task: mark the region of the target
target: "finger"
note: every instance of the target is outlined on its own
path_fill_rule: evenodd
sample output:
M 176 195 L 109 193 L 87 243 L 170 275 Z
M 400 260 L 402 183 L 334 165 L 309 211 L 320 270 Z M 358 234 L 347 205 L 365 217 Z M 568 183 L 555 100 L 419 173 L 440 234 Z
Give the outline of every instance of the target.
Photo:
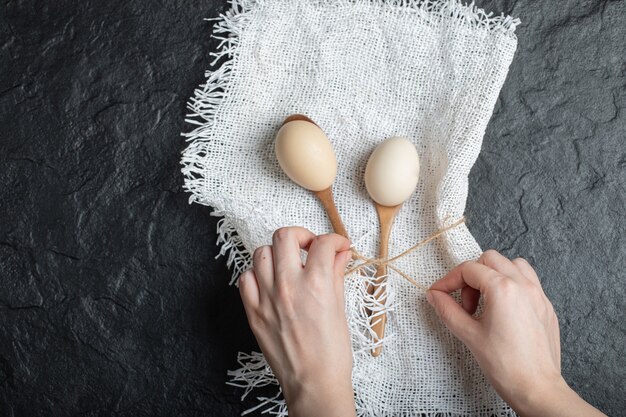
M 497 280 L 502 278 L 502 274 L 489 267 L 474 261 L 467 261 L 454 268 L 444 277 L 432 285 L 429 289 L 441 291 L 448 293 L 455 291 L 464 287 L 469 286 L 483 293 L 488 286 Z
M 248 310 L 254 311 L 259 305 L 260 299 L 259 286 L 253 270 L 247 270 L 240 275 L 238 283 L 241 299 L 248 315 Z
M 517 258 L 512 261 L 524 277 L 528 279 L 535 284 L 541 287 L 540 281 L 536 273 L 532 267 L 525 259 L 521 258 Z
M 477 290 L 469 286 L 467 286 L 462 288 L 461 293 L 461 304 L 463 308 L 468 314 L 472 315 L 476 312 L 478 305 L 480 297 L 480 292 Z
M 338 252 L 335 256 L 333 271 L 334 272 L 333 277 L 334 278 L 332 284 L 340 297 L 343 301 L 344 292 L 345 278 L 345 270 L 349 263 L 352 258 L 352 253 L 349 249 L 348 251 Z
M 308 249 L 307 261 L 305 267 L 307 269 L 318 269 L 332 272 L 336 253 L 350 249 L 350 241 L 344 237 L 334 233 L 329 234 L 319 235 L 313 239 Z
M 253 254 L 253 270 L 256 277 L 259 289 L 261 301 L 271 292 L 274 285 L 274 276 L 273 255 L 271 246 L 266 245 L 257 248 Z
M 475 338 L 479 330 L 479 325 L 477 321 L 472 318 L 454 298 L 445 292 L 431 289 L 427 293 L 427 298 L 446 327 L 458 338 L 466 344 L 470 344 Z
M 275 231 L 273 235 L 273 256 L 275 270 L 278 271 L 298 269 L 302 269 L 302 262 L 300 250 L 309 246 L 311 242 L 315 237 L 315 234 L 303 227 L 292 226 L 280 228 Z
M 343 280 L 345 270 L 347 266 L 352 258 L 352 252 L 349 250 L 340 252 L 335 255 L 334 268 L 334 272 L 335 276 L 339 277 Z
M 477 262 L 481 263 L 512 279 L 517 280 L 523 279 L 522 275 L 515 265 L 507 258 L 498 252 L 494 250 L 487 250 L 480 256 Z
M 548 327 L 548 331 L 552 340 L 553 355 L 555 363 L 558 365 L 558 370 L 561 371 L 561 356 L 560 335 L 560 331 L 559 326 L 558 317 L 554 308 L 551 302 L 546 298 L 545 302 L 548 310 L 550 313 L 550 321 Z
M 555 312 L 554 323 L 555 321 L 554 327 L 553 336 L 555 339 L 554 345 L 556 350 L 556 362 L 558 365 L 558 369 L 560 373 L 561 369 L 561 354 L 560 335 L 560 331 L 558 321 L 558 319 Z

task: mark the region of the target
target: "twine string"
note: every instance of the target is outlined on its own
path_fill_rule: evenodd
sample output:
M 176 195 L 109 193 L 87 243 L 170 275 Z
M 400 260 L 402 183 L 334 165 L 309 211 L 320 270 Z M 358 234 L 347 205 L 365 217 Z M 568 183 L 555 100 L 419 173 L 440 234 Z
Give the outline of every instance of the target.
M 351 249 L 353 253 L 353 257 L 362 261 L 364 261 L 346 271 L 344 275 L 345 277 L 356 271 L 361 270 L 367 266 L 371 265 L 376 266 L 386 266 L 396 272 L 413 285 L 418 288 L 426 291 L 430 288 L 421 284 L 420 284 L 414 279 L 393 265 L 392 263 L 397 260 L 422 247 L 441 236 L 448 231 L 466 222 L 464 216 L 458 220 L 451 224 L 439 230 L 433 234 L 417 243 L 399 254 L 390 258 L 385 259 L 381 258 L 370 258 L 363 255 L 353 246 Z

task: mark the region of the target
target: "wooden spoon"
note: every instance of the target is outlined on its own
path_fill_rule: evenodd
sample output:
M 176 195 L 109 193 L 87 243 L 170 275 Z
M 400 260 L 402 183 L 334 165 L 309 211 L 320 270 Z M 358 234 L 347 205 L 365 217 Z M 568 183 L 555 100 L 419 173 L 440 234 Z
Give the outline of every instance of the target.
M 282 123 L 276 139 L 276 155 L 283 171 L 295 182 L 313 192 L 322 204 L 333 228 L 334 232 L 349 239 L 347 231 L 342 221 L 334 200 L 332 189 L 337 169 L 337 163 L 332 146 L 323 132 L 315 122 L 303 114 L 293 114 L 286 118 Z M 314 125 L 317 129 L 312 129 L 304 124 L 289 126 L 290 130 L 285 127 L 293 122 L 306 122 Z
M 374 151 L 368 161 L 365 174 L 365 181 L 368 192 L 374 201 L 379 221 L 380 227 L 379 259 L 388 259 L 388 248 L 392 227 L 396 216 L 402 205 L 410 196 L 416 187 L 419 176 L 419 159 L 416 148 L 408 139 L 401 137 L 393 137 L 381 143 Z M 383 290 L 376 291 L 386 278 L 388 271 L 387 265 L 377 265 L 376 278 L 367 290 L 370 295 L 375 294 L 377 301 L 384 305 L 387 297 Z M 384 336 L 386 321 L 386 316 L 384 312 L 376 317 L 371 317 L 371 327 L 376 336 L 374 341 L 379 342 Z M 382 345 L 371 350 L 374 357 L 379 356 L 382 351 Z

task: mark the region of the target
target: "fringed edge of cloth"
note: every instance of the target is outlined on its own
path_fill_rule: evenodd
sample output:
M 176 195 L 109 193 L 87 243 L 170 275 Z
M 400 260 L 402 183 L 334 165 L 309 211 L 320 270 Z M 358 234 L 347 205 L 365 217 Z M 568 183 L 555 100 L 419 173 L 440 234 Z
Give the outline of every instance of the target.
M 218 112 L 224 99 L 228 97 L 230 84 L 237 59 L 241 33 L 250 21 L 251 15 L 265 4 L 267 0 L 230 0 L 231 8 L 217 18 L 208 20 L 216 21 L 211 37 L 219 41 L 217 51 L 209 54 L 212 59 L 206 81 L 195 90 L 187 105 L 189 112 L 184 120 L 194 128 L 189 132 L 182 134 L 189 144 L 182 154 L 181 164 L 184 177 L 184 189 L 190 193 L 189 202 L 216 207 L 210 215 L 221 217 L 217 226 L 219 256 L 227 256 L 227 266 L 232 269 L 230 284 L 237 285 L 239 275 L 251 266 L 251 256 L 237 233 L 236 222 L 229 218 L 222 201 L 213 201 L 205 173 L 210 166 L 205 144 L 213 138 L 213 130 Z M 391 13 L 417 14 L 428 21 L 455 20 L 468 27 L 515 37 L 514 32 L 520 21 L 504 14 L 496 16 L 479 8 L 473 3 L 465 5 L 458 0 L 313 0 L 308 4 L 317 4 L 330 7 L 343 7 L 356 4 L 366 4 L 383 8 Z M 225 383 L 244 389 L 242 400 L 256 388 L 275 385 L 277 392 L 273 397 L 257 397 L 258 404 L 242 412 L 243 416 L 255 411 L 274 416 L 286 417 L 288 412 L 279 384 L 262 354 L 257 352 L 247 353 L 239 352 L 237 360 L 241 368 L 227 372 L 230 380 Z M 363 347 L 352 354 L 369 354 L 372 348 L 387 341 L 387 336 L 373 345 L 369 315 L 366 310 L 373 312 L 375 316 L 385 310 L 393 309 L 393 291 L 390 284 L 389 288 L 378 288 L 388 294 L 386 305 L 381 305 L 375 296 L 363 291 L 362 309 L 346 306 L 348 319 L 356 323 L 361 330 L 352 335 L 353 345 Z M 362 417 L 374 416 L 374 410 L 356 398 L 357 416 Z M 515 416 L 514 411 L 484 411 L 475 416 Z M 458 417 L 464 415 L 456 413 L 426 412 L 421 414 L 430 417 Z M 361 288 L 367 288 L 367 283 L 358 282 Z M 355 274 L 361 280 L 373 279 Z M 389 280 L 384 280 L 384 287 Z
M 190 132 L 182 133 L 189 145 L 182 153 L 181 164 L 184 177 L 184 189 L 190 193 L 189 203 L 195 202 L 206 205 L 216 205 L 216 201 L 211 201 L 205 173 L 209 166 L 206 150 L 205 142 L 212 140 L 212 135 L 217 113 L 223 101 L 229 95 L 229 86 L 237 56 L 241 33 L 250 20 L 250 16 L 258 2 L 254 0 L 230 0 L 232 8 L 218 18 L 205 20 L 216 20 L 211 37 L 219 41 L 216 52 L 212 52 L 208 55 L 213 58 L 209 65 L 211 69 L 206 71 L 207 80 L 197 88 L 187 104 L 190 113 L 186 115 L 185 121 L 194 127 Z

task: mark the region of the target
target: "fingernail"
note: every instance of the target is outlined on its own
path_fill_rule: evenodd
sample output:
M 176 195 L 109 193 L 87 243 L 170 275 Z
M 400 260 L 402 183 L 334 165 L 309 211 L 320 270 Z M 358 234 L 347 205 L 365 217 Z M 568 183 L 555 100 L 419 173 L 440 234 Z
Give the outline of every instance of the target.
M 428 290 L 426 293 L 426 297 L 429 304 L 433 305 L 433 301 L 432 290 Z

